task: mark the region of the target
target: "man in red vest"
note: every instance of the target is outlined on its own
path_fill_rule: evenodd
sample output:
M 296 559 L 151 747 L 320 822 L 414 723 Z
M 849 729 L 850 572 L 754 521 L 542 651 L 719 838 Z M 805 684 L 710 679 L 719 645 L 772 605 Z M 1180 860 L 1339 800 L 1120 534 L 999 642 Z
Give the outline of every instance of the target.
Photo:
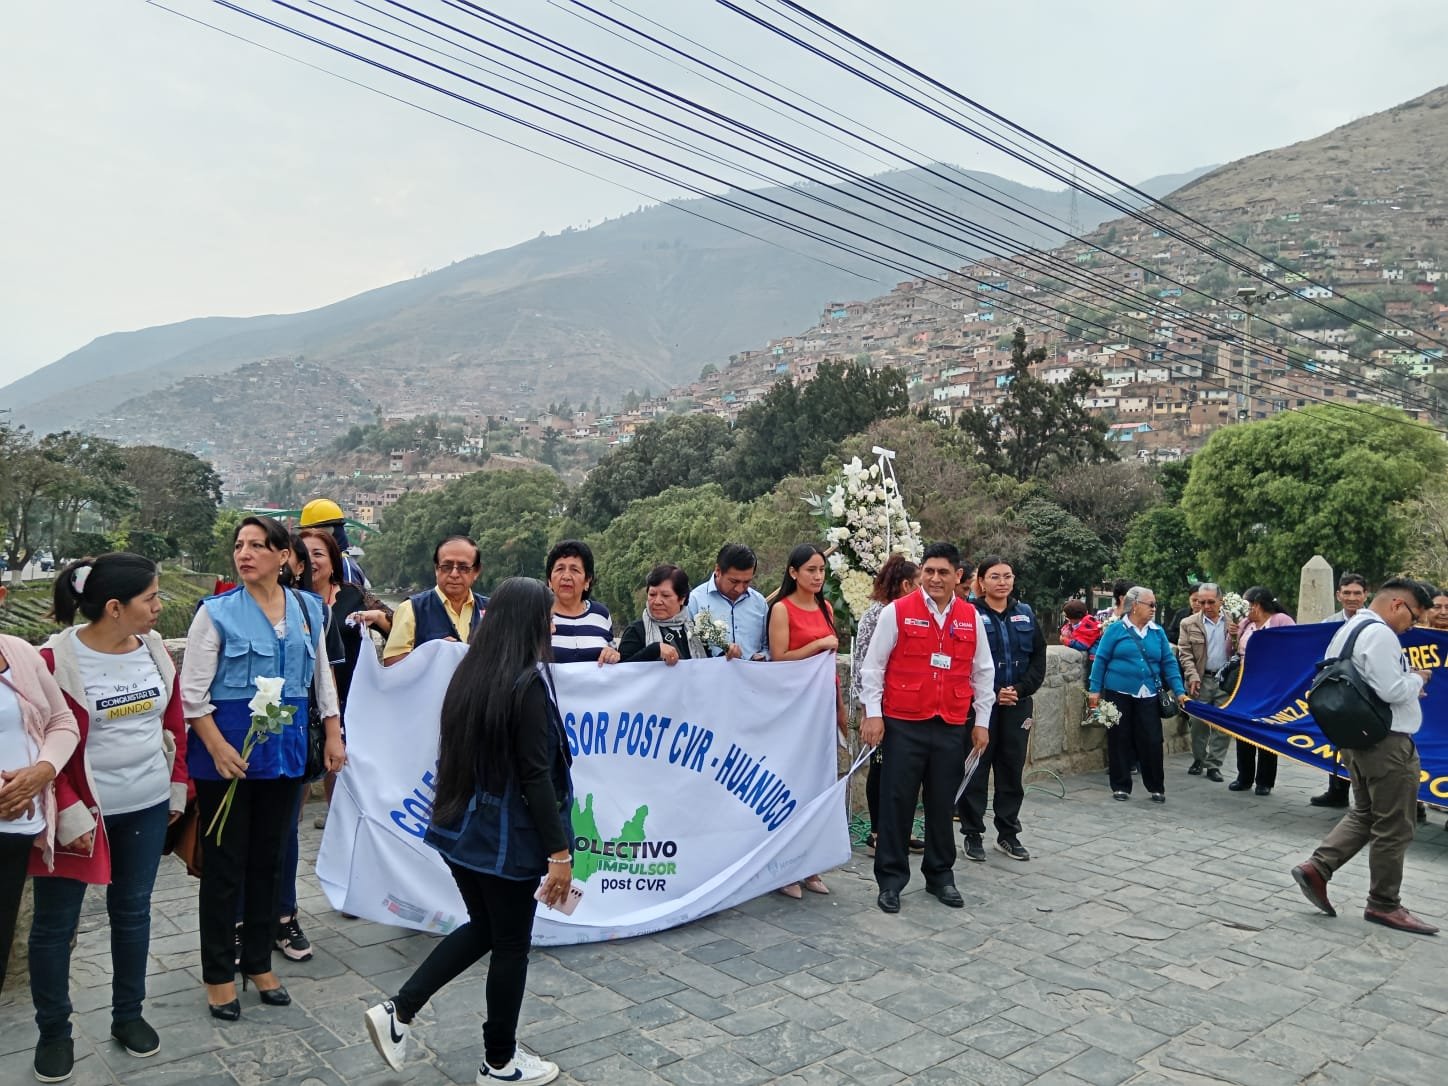
M 964 906 L 952 874 L 957 852 L 951 822 L 967 749 L 967 722 L 974 702 L 977 720 L 989 721 L 994 702 L 994 665 L 984 625 L 972 606 L 954 593 L 961 578 L 961 557 L 955 545 L 937 542 L 924 549 L 918 590 L 884 607 L 861 669 L 861 695 L 866 714 L 860 730 L 863 743 L 881 748 L 881 792 L 874 868 L 881 911 L 898 913 L 901 893 L 910 878 L 908 845 L 917 796 L 923 786 L 925 850 L 921 868 L 927 891 L 952 908 Z M 975 727 L 968 743 L 979 753 L 989 744 L 989 728 Z

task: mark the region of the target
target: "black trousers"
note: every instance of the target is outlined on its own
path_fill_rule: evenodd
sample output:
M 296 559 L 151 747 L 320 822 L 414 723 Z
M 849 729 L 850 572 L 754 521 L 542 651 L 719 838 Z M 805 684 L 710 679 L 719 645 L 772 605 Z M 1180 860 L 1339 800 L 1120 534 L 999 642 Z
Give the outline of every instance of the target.
M 919 722 L 886 717 L 882 744 L 881 789 L 874 873 L 880 890 L 902 890 L 910 880 L 909 844 L 917 798 L 923 788 L 925 850 L 921 868 L 927 886 L 954 884 L 953 869 L 956 857 L 952 820 L 955 793 L 960 784 L 970 728 L 946 723 L 939 716 Z
M 1245 784 L 1269 788 L 1274 787 L 1278 768 L 1278 755 L 1258 748 L 1240 740 L 1236 740 L 1237 779 Z
M 865 789 L 867 807 L 869 818 L 870 832 L 875 833 L 877 828 L 880 793 L 881 770 L 880 765 L 881 757 L 878 751 L 870 759 L 866 780 Z
M 502 1067 L 515 1053 L 517 1024 L 525 992 L 532 927 L 537 904 L 533 895 L 539 885 L 535 881 L 506 879 L 482 874 L 448 863 L 466 906 L 470 918 L 444 938 L 411 976 L 393 1000 L 401 1019 L 409 1022 L 436 993 L 488 953 L 492 954 L 486 978 L 486 1018 L 483 1026 L 485 1059 L 491 1066 Z
M 8 964 L 18 917 L 19 907 L 27 875 L 28 860 L 35 843 L 35 834 L 0 833 L 0 991 L 3 991 L 5 971 Z
M 241 971 L 248 976 L 270 972 L 280 865 L 287 832 L 293 825 L 301 783 L 297 778 L 241 780 L 219 841 L 215 832 L 206 832 L 225 795 L 230 781 L 196 780 L 203 862 L 199 893 L 199 929 L 203 983 L 224 985 L 235 978 L 234 941 L 238 899 L 245 887 L 242 921 Z
M 1021 831 L 1019 816 L 1025 794 L 1023 778 L 1030 733 L 1024 726 L 1032 716 L 1032 698 L 1026 698 L 1012 706 L 995 705 L 990 718 L 990 741 L 957 806 L 962 834 L 984 835 L 984 816 L 990 776 L 995 779 L 992 805 L 994 826 L 999 837 L 1017 837 Z
M 1106 691 L 1104 697 L 1117 707 L 1121 714 L 1120 722 L 1107 729 L 1108 767 L 1111 791 L 1130 794 L 1132 790 L 1132 765 L 1139 764 L 1144 786 L 1149 793 L 1164 793 L 1164 742 L 1161 718 L 1156 696 L 1138 697 L 1114 691 Z

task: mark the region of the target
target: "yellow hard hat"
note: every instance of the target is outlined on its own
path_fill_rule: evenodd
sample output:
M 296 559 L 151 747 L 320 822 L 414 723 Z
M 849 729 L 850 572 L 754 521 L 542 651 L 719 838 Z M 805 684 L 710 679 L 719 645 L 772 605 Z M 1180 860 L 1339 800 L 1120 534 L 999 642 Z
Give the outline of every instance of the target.
M 318 498 L 310 501 L 304 505 L 301 511 L 300 524 L 302 528 L 318 525 L 327 524 L 344 520 L 344 513 L 340 506 L 332 500 L 324 498 Z

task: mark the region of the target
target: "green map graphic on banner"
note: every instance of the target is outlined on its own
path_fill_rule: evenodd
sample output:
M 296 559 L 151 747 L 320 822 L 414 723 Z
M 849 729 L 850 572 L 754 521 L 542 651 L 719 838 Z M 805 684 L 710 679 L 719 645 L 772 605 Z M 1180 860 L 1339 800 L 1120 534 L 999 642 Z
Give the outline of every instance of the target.
M 573 815 L 575 857 L 572 877 L 579 882 L 586 882 L 598 870 L 616 870 L 624 868 L 632 850 L 626 848 L 620 851 L 617 847 L 619 843 L 638 845 L 646 840 L 645 822 L 649 812 L 647 805 L 640 805 L 615 837 L 603 838 L 599 832 L 593 806 L 593 793 L 588 793 L 581 804 L 575 799 Z

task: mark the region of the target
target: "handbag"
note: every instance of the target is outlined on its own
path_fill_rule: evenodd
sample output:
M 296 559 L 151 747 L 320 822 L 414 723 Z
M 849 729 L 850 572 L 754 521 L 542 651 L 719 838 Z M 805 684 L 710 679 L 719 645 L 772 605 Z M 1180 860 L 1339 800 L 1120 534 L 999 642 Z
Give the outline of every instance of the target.
M 1338 656 L 1319 661 L 1316 666 L 1318 672 L 1309 689 L 1306 700 L 1313 718 L 1325 736 L 1339 749 L 1356 750 L 1371 747 L 1387 737 L 1391 730 L 1392 709 L 1365 681 L 1351 659 L 1356 640 L 1369 623 L 1363 620 L 1348 636 Z
M 309 784 L 321 779 L 326 775 L 325 754 L 326 734 L 316 697 L 314 688 L 308 699 L 306 761 L 303 777 L 303 782 Z M 290 590 L 295 597 L 302 614 L 306 615 L 306 607 L 298 591 L 294 588 Z
M 168 826 L 162 852 L 174 855 L 185 864 L 188 874 L 199 879 L 202 873 L 202 851 L 199 828 L 200 817 L 196 798 L 192 795 L 178 820 Z
M 1162 682 L 1160 677 L 1152 667 L 1150 660 L 1145 651 L 1143 640 L 1135 635 L 1128 632 L 1135 640 L 1144 662 L 1152 673 L 1156 687 L 1156 697 L 1160 716 L 1164 719 L 1176 718 L 1180 711 L 1180 706 L 1171 690 Z

